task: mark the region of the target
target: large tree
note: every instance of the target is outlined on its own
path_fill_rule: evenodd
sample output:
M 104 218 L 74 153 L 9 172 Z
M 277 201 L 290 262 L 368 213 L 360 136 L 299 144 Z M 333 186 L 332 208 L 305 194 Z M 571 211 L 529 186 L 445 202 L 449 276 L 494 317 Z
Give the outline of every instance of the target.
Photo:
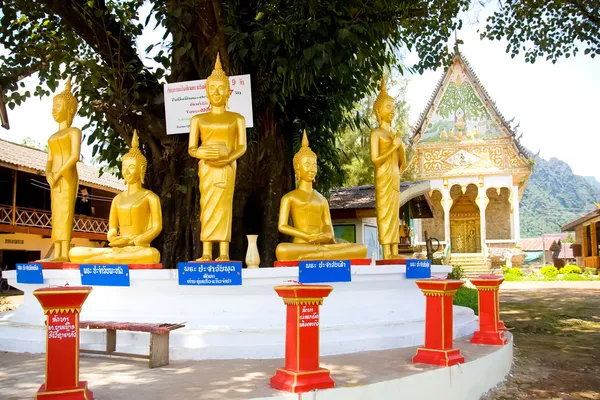
M 245 247 L 245 233 L 260 234 L 259 246 L 264 267 L 272 264 L 276 243 L 281 239 L 276 227 L 280 197 L 294 186 L 290 162 L 302 128 L 307 128 L 312 146 L 319 155 L 319 186 L 323 189 L 341 183 L 343 175 L 334 134 L 355 122 L 348 111 L 371 90 L 375 89 L 383 70 L 396 63 L 400 47 L 416 51 L 420 60 L 414 67 L 417 71 L 440 66 L 448 57 L 446 47 L 447 39 L 459 24 L 455 17 L 470 4 L 468 0 L 290 0 L 173 0 L 150 2 L 139 0 L 2 0 L 0 4 L 0 42 L 10 53 L 0 58 L 0 92 L 11 109 L 33 94 L 19 89 L 19 80 L 36 72 L 40 82 L 33 95 L 50 95 L 57 87 L 59 80 L 73 74 L 81 107 L 79 113 L 91 122 L 86 128 L 87 141 L 101 158 L 114 167 L 129 142 L 133 128 L 139 130 L 144 152 L 149 159 L 148 186 L 160 195 L 163 211 L 163 233 L 154 245 L 161 249 L 164 264 L 171 267 L 178 261 L 199 256 L 199 198 L 196 163 L 187 154 L 187 135 L 166 136 L 162 83 L 205 78 L 211 73 L 216 53 L 220 52 L 225 71 L 230 75 L 242 73 L 251 74 L 255 128 L 248 131 L 248 150 L 238 164 L 234 210 L 232 258 L 242 259 Z M 165 35 L 147 49 L 137 49 L 136 39 L 151 22 Z M 154 68 L 145 61 L 146 56 L 159 64 Z M 141 19 L 138 14 L 148 10 L 148 18 Z
M 600 0 L 487 0 L 498 2 L 498 10 L 488 18 L 485 30 L 481 33 L 481 37 L 496 40 L 508 39 L 506 51 L 513 57 L 523 52 L 526 62 L 534 63 L 537 58 L 542 57 L 555 63 L 560 58 L 574 56 L 581 50 L 592 58 L 600 54 Z

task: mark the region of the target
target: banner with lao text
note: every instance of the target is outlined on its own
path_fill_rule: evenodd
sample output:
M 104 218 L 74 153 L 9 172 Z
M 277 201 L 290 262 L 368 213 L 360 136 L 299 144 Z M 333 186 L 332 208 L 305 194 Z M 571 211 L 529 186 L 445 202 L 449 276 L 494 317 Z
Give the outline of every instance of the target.
M 167 134 L 172 134 L 189 133 L 190 119 L 193 115 L 209 111 L 210 104 L 206 94 L 206 80 L 190 81 L 164 84 L 164 96 Z M 228 102 L 228 111 L 236 112 L 244 116 L 246 121 L 246 127 L 253 127 L 253 115 L 252 106 L 251 83 L 250 75 L 239 75 L 230 77 L 230 96 Z

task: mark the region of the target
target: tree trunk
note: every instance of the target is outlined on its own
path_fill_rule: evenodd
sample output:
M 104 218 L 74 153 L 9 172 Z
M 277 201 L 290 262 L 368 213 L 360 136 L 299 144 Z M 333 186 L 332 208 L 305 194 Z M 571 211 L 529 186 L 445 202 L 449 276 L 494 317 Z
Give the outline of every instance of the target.
M 273 105 L 258 106 L 255 112 L 255 129 L 248 131 L 248 151 L 238 160 L 233 208 L 232 240 L 230 250 L 231 260 L 244 261 L 247 245 L 246 234 L 259 234 L 258 244 L 261 260 L 261 267 L 272 267 L 275 259 L 275 248 L 281 239 L 277 228 L 280 199 L 293 185 L 290 165 L 286 160 L 291 145 L 285 141 L 277 123 Z M 164 149 L 160 163 L 155 156 L 148 169 L 148 187 L 160 196 L 163 220 L 163 232 L 152 244 L 161 251 L 161 258 L 164 268 L 177 268 L 177 262 L 193 260 L 200 257 L 202 248 L 200 240 L 199 203 L 200 195 L 198 187 L 197 161 L 187 154 L 188 135 L 175 135 L 168 138 L 169 143 L 163 143 Z M 214 255 L 218 254 L 218 249 L 214 248 Z

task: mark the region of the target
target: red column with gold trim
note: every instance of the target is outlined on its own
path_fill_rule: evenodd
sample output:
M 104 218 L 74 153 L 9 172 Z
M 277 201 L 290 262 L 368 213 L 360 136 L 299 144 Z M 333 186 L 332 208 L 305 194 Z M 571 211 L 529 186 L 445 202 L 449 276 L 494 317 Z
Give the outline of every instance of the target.
M 79 314 L 82 306 L 92 289 L 91 287 L 58 287 L 37 289 L 33 293 L 41 304 L 46 316 L 47 335 L 46 340 L 46 366 L 45 383 L 41 385 L 34 399 L 55 400 L 93 400 L 93 394 L 87 387 L 87 382 L 79 380 Z
M 483 275 L 476 278 L 472 278 L 470 281 L 475 286 L 478 291 L 479 319 L 480 330 L 475 332 L 470 343 L 489 345 L 503 345 L 507 343 L 507 339 L 502 335 L 506 329 L 503 323 L 499 319 L 499 287 L 504 280 L 503 277 L 495 275 Z
M 423 348 L 419 348 L 412 361 L 415 363 L 422 363 L 443 366 L 450 366 L 464 362 L 464 358 L 461 354 L 459 349 L 453 349 L 453 297 L 456 292 L 464 283 L 459 280 L 450 280 L 431 278 L 432 279 L 417 280 L 416 283 L 426 297 L 425 340 L 425 344 Z
M 275 290 L 287 306 L 286 325 L 285 367 L 277 369 L 276 374 L 270 379 L 270 384 L 273 388 L 294 393 L 302 393 L 317 389 L 333 388 L 335 384 L 330 375 L 330 371 L 320 367 L 319 343 L 320 329 L 319 307 L 323 302 L 323 298 L 328 296 L 334 288 L 327 285 L 290 285 L 288 286 L 276 286 Z

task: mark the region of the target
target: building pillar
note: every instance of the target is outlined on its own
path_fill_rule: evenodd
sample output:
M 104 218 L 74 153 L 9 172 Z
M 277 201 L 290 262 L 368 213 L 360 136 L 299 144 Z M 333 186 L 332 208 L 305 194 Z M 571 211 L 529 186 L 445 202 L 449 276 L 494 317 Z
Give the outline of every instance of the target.
M 451 239 L 450 216 L 450 211 L 453 204 L 453 200 L 450 194 L 450 190 L 447 186 L 442 189 L 442 197 L 441 204 L 443 208 L 444 212 L 444 232 L 445 236 L 444 239 L 447 246 L 451 244 Z
M 591 254 L 594 258 L 598 256 L 598 240 L 596 227 L 596 223 L 591 223 L 590 225 L 591 249 Z
M 480 225 L 481 247 L 481 251 L 484 256 L 487 256 L 486 235 L 486 208 L 489 203 L 489 199 L 486 193 L 485 188 L 479 186 L 478 191 L 478 197 L 476 198 L 476 202 L 479 208 L 480 216 Z
M 520 222 L 519 199 L 519 190 L 517 185 L 513 185 L 511 192 L 511 207 L 512 219 L 511 217 L 512 225 L 512 239 L 516 241 L 516 245 L 520 245 Z
M 13 183 L 12 204 L 12 210 L 11 223 L 12 225 L 16 225 L 16 203 L 17 179 L 18 171 L 14 169 L 13 174 Z

